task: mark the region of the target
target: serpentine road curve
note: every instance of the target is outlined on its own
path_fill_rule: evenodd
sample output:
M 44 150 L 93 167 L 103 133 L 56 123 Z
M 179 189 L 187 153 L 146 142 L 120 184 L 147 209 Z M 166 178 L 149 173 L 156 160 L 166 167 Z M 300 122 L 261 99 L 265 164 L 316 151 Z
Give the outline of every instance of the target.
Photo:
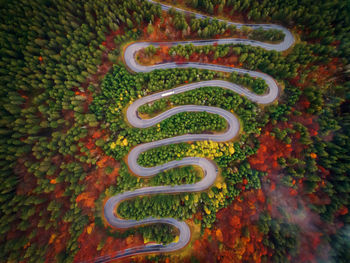
M 119 258 L 138 254 L 151 253 L 171 252 L 185 247 L 190 240 L 191 235 L 189 227 L 185 222 L 170 218 L 147 218 L 139 221 L 121 219 L 115 214 L 116 208 L 122 201 L 142 195 L 169 194 L 188 192 L 198 192 L 208 189 L 215 181 L 218 169 L 214 162 L 204 158 L 188 157 L 178 161 L 173 161 L 154 167 L 142 167 L 137 162 L 138 156 L 143 152 L 156 147 L 171 144 L 190 141 L 210 140 L 220 142 L 228 141 L 238 135 L 240 127 L 239 121 L 236 116 L 225 110 L 214 107 L 190 105 L 175 107 L 151 119 L 140 119 L 137 110 L 140 106 L 168 96 L 203 87 L 213 86 L 225 88 L 244 96 L 252 101 L 261 104 L 268 104 L 272 102 L 278 97 L 279 89 L 274 79 L 263 73 L 211 64 L 199 63 L 166 63 L 149 66 L 143 66 L 137 63 L 135 56 L 137 51 L 150 45 L 157 46 L 165 45 L 169 46 L 174 45 L 191 43 L 196 46 L 208 45 L 213 43 L 222 44 L 242 44 L 256 46 L 269 50 L 283 51 L 292 46 L 294 42 L 293 34 L 280 25 L 245 25 L 254 28 L 261 27 L 265 29 L 278 29 L 284 31 L 285 37 L 283 42 L 276 44 L 270 44 L 244 39 L 225 39 L 190 41 L 166 42 L 139 42 L 129 45 L 124 52 L 124 58 L 127 65 L 133 72 L 147 72 L 157 69 L 180 68 L 195 68 L 229 72 L 246 73 L 253 77 L 263 78 L 269 87 L 268 93 L 263 95 L 257 95 L 243 87 L 223 80 L 216 80 L 204 81 L 185 85 L 161 92 L 137 100 L 127 109 L 127 119 L 132 126 L 140 128 L 150 127 L 175 114 L 182 112 L 204 111 L 222 116 L 228 122 L 228 129 L 222 134 L 188 134 L 184 135 L 139 145 L 132 149 L 128 156 L 128 164 L 131 171 L 140 176 L 149 177 L 167 169 L 187 165 L 195 165 L 204 170 L 204 177 L 199 183 L 174 186 L 145 187 L 132 191 L 128 191 L 109 198 L 104 206 L 104 216 L 111 226 L 124 229 L 150 224 L 170 224 L 179 230 L 179 241 L 166 245 L 153 243 L 131 248 L 98 258 L 94 262 L 104 262 Z M 175 8 L 179 11 L 192 14 L 199 18 L 208 18 L 205 16 Z M 169 10 L 169 6 L 161 4 L 162 10 Z M 227 22 L 235 25 L 239 28 L 242 24 Z M 151 0 L 146 1 L 157 3 Z

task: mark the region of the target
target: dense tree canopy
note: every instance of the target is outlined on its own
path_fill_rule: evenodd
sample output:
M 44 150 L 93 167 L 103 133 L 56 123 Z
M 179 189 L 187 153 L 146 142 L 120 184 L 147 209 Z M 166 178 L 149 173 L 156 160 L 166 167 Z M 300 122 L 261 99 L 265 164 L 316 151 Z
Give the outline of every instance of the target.
M 223 132 L 228 124 L 221 117 L 206 113 L 180 113 L 148 129 L 135 129 L 125 121 L 125 109 L 139 97 L 201 80 L 223 79 L 242 85 L 258 94 L 265 94 L 267 86 L 261 79 L 254 79 L 248 76 L 194 69 L 171 69 L 132 74 L 121 64 L 124 45 L 132 41 L 153 39 L 154 35 L 162 36 L 164 41 L 175 39 L 235 37 L 278 43 L 285 37 L 281 31 L 233 27 L 219 20 L 199 19 L 171 10 L 164 14 L 158 5 L 139 0 L 122 1 L 18 0 L 0 2 L 0 134 L 0 258 L 7 262 L 82 262 L 133 246 L 151 242 L 172 243 L 178 234 L 169 225 L 155 225 L 120 231 L 114 230 L 105 224 L 103 217 L 103 205 L 107 197 L 146 186 L 187 184 L 198 182 L 204 176 L 198 167 L 180 167 L 163 172 L 149 179 L 141 179 L 131 174 L 123 160 L 132 147 L 142 143 L 188 133 Z M 176 144 L 153 149 L 141 154 L 138 163 L 149 166 L 188 156 L 197 156 L 214 160 L 220 168 L 220 177 L 207 192 L 140 197 L 121 203 L 117 211 L 122 217 L 139 219 L 149 216 L 171 217 L 188 220 L 201 230 L 200 237 L 192 247 L 200 249 L 202 256 L 194 251 L 190 258 L 180 258 L 185 262 L 204 260 L 225 262 L 230 261 L 311 262 L 329 240 L 329 261 L 348 262 L 349 203 L 350 185 L 349 105 L 350 91 L 348 65 L 350 57 L 349 20 L 350 4 L 346 1 L 328 1 L 185 0 L 179 4 L 210 14 L 248 21 L 281 23 L 290 29 L 297 38 L 297 43 L 287 52 L 282 53 L 244 45 L 218 45 L 204 46 L 182 45 L 156 49 L 152 45 L 144 51 L 149 59 L 159 55 L 165 61 L 196 61 L 221 64 L 260 71 L 272 76 L 281 88 L 279 102 L 262 107 L 221 87 L 206 87 L 161 99 L 140 107 L 139 112 L 144 117 L 152 117 L 174 106 L 191 104 L 220 107 L 237 115 L 243 125 L 239 141 L 216 143 L 210 141 Z M 288 203 L 288 208 L 303 212 L 314 226 L 318 234 L 305 232 L 305 225 L 296 220 L 295 212 L 290 213 L 284 202 Z M 159 256 L 160 262 L 167 262 L 165 256 Z

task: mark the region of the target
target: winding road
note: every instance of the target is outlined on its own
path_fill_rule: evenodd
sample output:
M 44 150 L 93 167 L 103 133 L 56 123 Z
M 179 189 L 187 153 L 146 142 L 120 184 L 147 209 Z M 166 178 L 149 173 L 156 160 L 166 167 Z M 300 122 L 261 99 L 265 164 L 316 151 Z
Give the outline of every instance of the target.
M 152 224 L 170 224 L 179 230 L 179 241 L 166 245 L 153 243 L 120 251 L 114 254 L 98 258 L 94 262 L 104 262 L 128 256 L 147 253 L 156 253 L 176 251 L 186 246 L 190 240 L 191 234 L 189 227 L 185 222 L 170 218 L 147 218 L 139 221 L 122 219 L 115 214 L 116 208 L 122 201 L 142 195 L 167 194 L 190 192 L 198 192 L 208 189 L 214 182 L 217 176 L 218 169 L 215 163 L 205 158 L 188 157 L 178 161 L 173 161 L 154 167 L 142 167 L 137 162 L 139 155 L 143 152 L 156 147 L 177 143 L 191 141 L 210 140 L 218 142 L 229 141 L 238 135 L 240 127 L 239 121 L 236 116 L 225 110 L 214 107 L 190 105 L 175 107 L 150 119 L 140 119 L 137 113 L 138 108 L 142 105 L 168 96 L 203 87 L 213 86 L 225 88 L 244 96 L 252 101 L 261 104 L 270 104 L 278 97 L 279 89 L 274 79 L 263 73 L 248 70 L 210 64 L 198 63 L 166 63 L 149 66 L 143 66 L 137 63 L 135 56 L 137 51 L 151 45 L 156 47 L 166 45 L 168 46 L 191 43 L 196 46 L 209 45 L 214 43 L 221 44 L 240 44 L 258 46 L 268 50 L 284 51 L 294 44 L 294 38 L 290 31 L 280 25 L 260 24 L 244 25 L 254 28 L 275 29 L 282 30 L 285 35 L 284 41 L 277 44 L 271 44 L 243 39 L 224 39 L 189 41 L 167 42 L 138 42 L 130 45 L 125 49 L 124 58 L 127 65 L 133 72 L 147 72 L 157 69 L 180 68 L 195 68 L 229 72 L 246 73 L 253 77 L 258 77 L 264 79 L 269 88 L 267 93 L 263 95 L 258 95 L 241 86 L 222 80 L 216 80 L 204 81 L 185 85 L 161 92 L 137 100 L 127 109 L 127 119 L 132 126 L 139 128 L 146 128 L 154 125 L 169 117 L 181 112 L 187 112 L 204 111 L 222 116 L 228 122 L 228 129 L 222 134 L 188 134 L 184 135 L 139 145 L 132 149 L 128 156 L 128 166 L 133 173 L 143 177 L 150 177 L 162 171 L 176 167 L 188 165 L 197 165 L 204 171 L 204 177 L 199 183 L 174 186 L 145 187 L 132 191 L 128 191 L 109 198 L 104 206 L 104 215 L 109 224 L 116 228 L 123 229 Z M 194 15 L 198 18 L 208 18 L 206 16 L 175 8 L 179 11 Z M 169 10 L 169 6 L 160 3 L 162 10 Z M 228 24 L 233 24 L 240 28 L 243 24 L 228 22 Z M 152 3 L 158 3 L 151 0 L 147 0 Z

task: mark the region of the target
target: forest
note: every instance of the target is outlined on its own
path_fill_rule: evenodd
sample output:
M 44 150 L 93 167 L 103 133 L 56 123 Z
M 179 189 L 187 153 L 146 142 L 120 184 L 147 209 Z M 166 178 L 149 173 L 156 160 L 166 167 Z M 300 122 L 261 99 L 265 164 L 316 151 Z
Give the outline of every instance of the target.
M 0 262 L 89 262 L 125 249 L 154 242 L 168 244 L 177 240 L 178 232 L 169 225 L 150 225 L 124 230 L 112 228 L 103 216 L 104 203 L 111 196 L 149 186 L 192 184 L 203 180 L 203 171 L 195 166 L 184 166 L 166 170 L 150 178 L 139 178 L 128 170 L 127 155 L 137 145 L 185 134 L 222 133 L 228 128 L 225 120 L 218 115 L 202 112 L 183 112 L 166 119 L 155 126 L 143 129 L 132 127 L 125 118 L 127 107 L 139 98 L 187 84 L 207 80 L 224 80 L 241 85 L 257 94 L 264 95 L 269 88 L 262 79 L 240 74 L 192 68 L 180 68 L 157 70 L 145 73 L 134 73 L 127 68 L 122 54 L 129 44 L 138 41 L 164 41 L 200 39 L 239 38 L 279 44 L 285 37 L 282 31 L 234 27 L 216 19 L 201 19 L 170 9 L 167 13 L 158 5 L 142 0 L 119 1 L 105 0 L 18 0 L 0 2 L 0 94 L 0 219 Z M 165 0 L 160 2 L 241 23 L 273 23 L 283 25 L 291 31 L 298 41 L 289 49 L 281 52 L 240 44 L 194 46 L 189 44 L 159 47 L 150 46 L 138 52 L 136 58 L 143 65 L 168 62 L 184 63 L 191 62 L 209 63 L 262 72 L 274 77 L 281 91 L 277 102 L 261 106 L 234 92 L 218 87 L 205 87 L 166 97 L 141 106 L 138 111 L 143 118 L 151 118 L 169 109 L 183 105 L 213 106 L 229 111 L 239 118 L 241 129 L 239 139 L 225 142 L 199 141 L 167 145 L 143 152 L 137 161 L 140 165 L 148 167 L 187 157 L 202 157 L 217 163 L 220 176 L 207 191 L 187 193 L 141 196 L 122 202 L 115 211 L 123 218 L 139 220 L 148 217 L 170 217 L 186 221 L 194 232 L 188 247 L 175 253 L 141 255 L 131 258 L 135 262 L 350 262 L 350 196 L 350 107 L 350 6 L 348 1 L 273 0 L 269 1 L 245 0 Z M 120 262 L 130 262 L 128 257 Z

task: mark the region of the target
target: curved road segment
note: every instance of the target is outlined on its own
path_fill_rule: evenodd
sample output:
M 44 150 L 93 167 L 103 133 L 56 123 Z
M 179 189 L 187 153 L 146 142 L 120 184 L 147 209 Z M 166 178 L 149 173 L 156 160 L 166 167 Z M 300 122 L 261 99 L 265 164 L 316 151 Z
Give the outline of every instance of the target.
M 139 155 L 143 152 L 156 147 L 171 144 L 190 141 L 210 140 L 220 142 L 231 140 L 239 133 L 240 124 L 236 116 L 225 110 L 214 107 L 190 105 L 175 107 L 151 119 L 140 119 L 136 110 L 142 105 L 168 96 L 203 87 L 213 86 L 225 88 L 244 96 L 252 101 L 261 104 L 267 104 L 273 102 L 278 96 L 279 89 L 274 79 L 263 73 L 211 64 L 199 63 L 167 63 L 148 66 L 143 66 L 137 63 L 135 56 L 137 51 L 150 45 L 158 46 L 165 45 L 169 46 L 174 45 L 191 43 L 196 46 L 215 44 L 236 44 L 236 43 L 261 47 L 268 50 L 284 51 L 293 45 L 294 41 L 293 35 L 288 30 L 281 26 L 264 24 L 260 25 L 245 25 L 253 28 L 278 29 L 284 31 L 285 37 L 283 42 L 276 44 L 270 44 L 244 39 L 225 39 L 190 41 L 166 42 L 139 42 L 129 45 L 125 51 L 124 58 L 128 67 L 135 72 L 147 72 L 157 69 L 180 68 L 195 68 L 229 72 L 246 73 L 253 77 L 263 78 L 269 87 L 268 94 L 258 95 L 241 86 L 222 80 L 216 80 L 204 81 L 185 85 L 161 92 L 137 100 L 127 109 L 127 118 L 132 126 L 140 128 L 150 127 L 177 113 L 191 111 L 204 111 L 222 116 L 228 122 L 228 128 L 223 134 L 189 134 L 143 144 L 137 146 L 131 150 L 128 156 L 128 164 L 131 171 L 140 176 L 149 177 L 168 169 L 186 165 L 195 165 L 204 170 L 204 177 L 199 183 L 174 186 L 145 187 L 132 191 L 125 192 L 109 198 L 104 207 L 104 214 L 106 219 L 111 226 L 124 229 L 151 224 L 170 224 L 179 230 L 179 241 L 166 245 L 153 243 L 120 251 L 114 254 L 98 258 L 95 262 L 104 262 L 123 257 L 139 254 L 150 253 L 171 252 L 185 247 L 190 240 L 191 235 L 189 227 L 185 222 L 170 218 L 147 218 L 139 221 L 121 219 L 115 213 L 117 207 L 122 201 L 142 195 L 169 194 L 188 192 L 198 192 L 208 189 L 214 182 L 217 176 L 217 166 L 211 161 L 204 158 L 188 157 L 178 161 L 173 161 L 154 167 L 142 167 L 137 162 Z M 175 8 L 179 11 L 194 15 L 198 18 L 208 18 L 206 16 Z M 169 6 L 160 3 L 162 10 L 169 10 Z M 239 29 L 243 24 L 227 22 L 236 25 Z M 149 2 L 157 3 L 149 0 Z

